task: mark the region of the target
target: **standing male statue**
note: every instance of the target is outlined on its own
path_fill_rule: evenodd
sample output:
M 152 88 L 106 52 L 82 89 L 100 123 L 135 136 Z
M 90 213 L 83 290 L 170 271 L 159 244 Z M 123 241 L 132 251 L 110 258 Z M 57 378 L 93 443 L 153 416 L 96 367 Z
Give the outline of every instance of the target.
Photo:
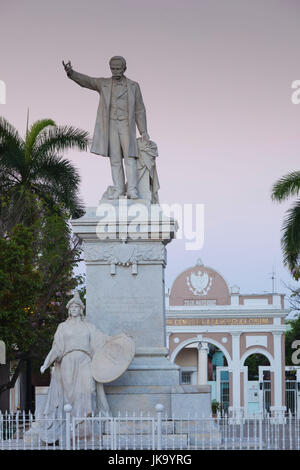
M 73 70 L 70 62 L 63 63 L 67 76 L 83 87 L 97 91 L 100 95 L 100 102 L 98 108 L 91 152 L 100 155 L 110 158 L 112 177 L 114 187 L 109 197 L 114 200 L 126 194 L 125 178 L 122 159 L 124 157 L 127 182 L 127 197 L 136 200 L 139 196 L 137 188 L 138 182 L 138 174 L 137 165 L 138 151 L 136 139 L 136 124 L 144 141 L 149 141 L 149 136 L 147 132 L 146 112 L 139 85 L 125 76 L 126 62 L 122 56 L 115 56 L 110 59 L 111 78 L 93 78 Z

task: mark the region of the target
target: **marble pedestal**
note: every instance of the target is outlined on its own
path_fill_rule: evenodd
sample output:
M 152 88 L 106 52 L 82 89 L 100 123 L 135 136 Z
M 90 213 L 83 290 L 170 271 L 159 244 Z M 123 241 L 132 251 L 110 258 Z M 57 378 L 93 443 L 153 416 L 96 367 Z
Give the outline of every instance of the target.
M 151 205 L 142 200 L 128 200 L 124 198 L 114 201 L 101 201 L 97 208 L 88 208 L 84 217 L 72 221 L 73 231 L 83 240 L 87 279 L 87 296 L 86 309 L 87 319 L 105 333 L 111 335 L 125 332 L 134 338 L 136 345 L 136 355 L 128 370 L 118 379 L 104 387 L 113 414 L 128 412 L 146 412 L 155 413 L 155 405 L 160 402 L 164 405 L 166 413 L 171 415 L 174 407 L 178 410 L 178 403 L 179 367 L 169 361 L 165 340 L 165 310 L 164 295 L 165 291 L 164 270 L 166 263 L 166 244 L 170 242 L 176 233 L 176 222 L 162 214 L 161 208 L 157 205 Z M 198 402 L 207 408 L 207 397 L 209 393 L 206 386 L 202 389 L 190 390 L 194 403 L 197 399 L 194 391 L 198 392 Z M 182 401 L 183 408 L 189 392 Z

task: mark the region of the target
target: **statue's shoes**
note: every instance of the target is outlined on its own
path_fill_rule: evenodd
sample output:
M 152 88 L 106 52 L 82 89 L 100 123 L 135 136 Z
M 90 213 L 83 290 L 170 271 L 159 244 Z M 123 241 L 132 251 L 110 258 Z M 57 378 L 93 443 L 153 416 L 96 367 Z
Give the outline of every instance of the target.
M 108 199 L 117 199 L 121 196 L 124 196 L 125 194 L 125 192 L 118 191 L 116 188 L 110 187 L 113 188 L 109 191 L 108 192 Z
M 137 191 L 130 191 L 132 192 L 127 192 L 127 197 L 130 199 L 138 199 L 139 197 Z

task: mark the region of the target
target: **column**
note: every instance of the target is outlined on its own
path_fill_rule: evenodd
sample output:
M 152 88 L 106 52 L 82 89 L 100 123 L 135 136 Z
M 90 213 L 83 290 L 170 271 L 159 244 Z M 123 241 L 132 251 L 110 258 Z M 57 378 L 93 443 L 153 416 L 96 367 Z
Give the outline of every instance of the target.
M 170 353 L 169 351 L 170 347 L 170 337 L 172 334 L 172 332 L 166 332 L 166 347 L 168 350 L 168 356 Z
M 242 332 L 238 331 L 231 332 L 232 338 L 232 362 L 231 366 L 232 374 L 232 385 L 233 389 L 232 394 L 233 399 L 232 408 L 233 414 L 236 416 L 240 414 L 241 408 L 241 387 L 240 380 L 241 382 L 240 367 L 240 336 Z
M 274 418 L 281 420 L 284 418 L 284 414 L 285 408 L 282 402 L 282 387 L 283 385 L 282 380 L 283 372 L 282 368 L 285 366 L 282 362 L 282 331 L 273 331 L 274 351 L 274 361 L 273 365 L 274 377 L 274 406 L 270 407 Z
M 198 361 L 197 380 L 197 384 L 200 385 L 207 385 L 208 377 L 207 371 L 208 367 L 208 350 L 209 352 L 208 343 L 206 342 L 199 342 L 198 345 Z

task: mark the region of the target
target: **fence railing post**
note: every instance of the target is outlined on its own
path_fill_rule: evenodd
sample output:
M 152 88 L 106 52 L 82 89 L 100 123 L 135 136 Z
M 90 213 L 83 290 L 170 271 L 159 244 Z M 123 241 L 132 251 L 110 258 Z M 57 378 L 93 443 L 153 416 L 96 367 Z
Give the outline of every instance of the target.
M 66 450 L 71 450 L 71 415 L 72 407 L 70 404 L 66 404 L 65 406 L 64 404 L 64 410 L 66 414 Z
M 155 407 L 155 408 L 157 415 L 157 450 L 161 450 L 162 448 L 162 414 L 164 407 L 163 405 L 158 403 Z
M 263 413 L 261 412 L 259 412 L 259 417 L 258 415 L 259 423 L 259 450 L 262 450 L 263 448 Z

